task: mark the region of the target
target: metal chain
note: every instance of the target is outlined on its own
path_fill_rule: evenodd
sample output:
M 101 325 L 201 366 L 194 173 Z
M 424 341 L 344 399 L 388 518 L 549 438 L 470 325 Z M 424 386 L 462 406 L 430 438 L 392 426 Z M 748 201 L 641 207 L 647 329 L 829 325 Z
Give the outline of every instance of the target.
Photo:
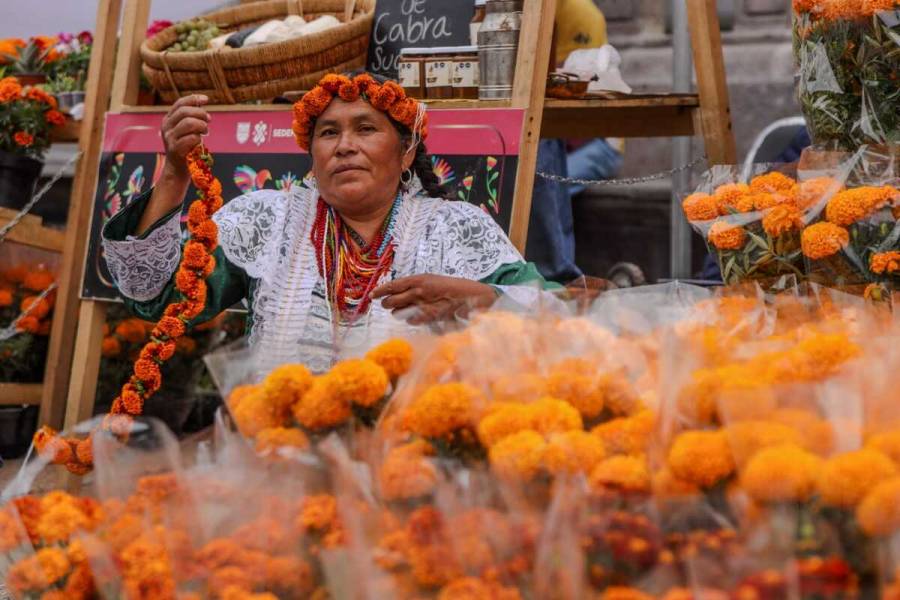
M 37 297 L 30 305 L 28 309 L 19 314 L 8 326 L 0 330 L 0 342 L 5 341 L 15 336 L 18 332 L 17 323 L 23 318 L 27 316 L 53 291 L 58 287 L 58 284 L 55 282 L 50 285 L 42 292 Z
M 16 216 L 11 219 L 7 224 L 0 229 L 0 244 L 4 241 L 9 232 L 25 217 L 50 189 L 63 175 L 68 167 L 75 163 L 81 157 L 82 152 L 78 151 L 70 158 L 38 192 L 31 199 L 19 212 Z
M 667 178 L 681 172 L 692 169 L 706 161 L 707 157 L 703 155 L 684 165 L 665 171 L 645 176 L 618 179 L 596 180 L 588 180 L 565 177 L 540 171 L 536 174 L 545 179 L 559 183 L 581 185 L 585 186 L 604 185 L 630 185 L 649 182 Z

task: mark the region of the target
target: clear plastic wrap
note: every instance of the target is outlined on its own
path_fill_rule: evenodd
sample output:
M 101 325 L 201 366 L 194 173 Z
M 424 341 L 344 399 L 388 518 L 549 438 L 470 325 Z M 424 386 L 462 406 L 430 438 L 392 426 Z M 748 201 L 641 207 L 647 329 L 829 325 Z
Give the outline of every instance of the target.
M 799 72 L 799 98 L 813 143 L 824 147 L 852 151 L 862 145 L 885 145 L 900 143 L 900 87 L 897 82 L 897 73 L 900 68 L 900 5 L 891 0 L 866 2 L 840 2 L 833 0 L 794 0 L 794 50 Z

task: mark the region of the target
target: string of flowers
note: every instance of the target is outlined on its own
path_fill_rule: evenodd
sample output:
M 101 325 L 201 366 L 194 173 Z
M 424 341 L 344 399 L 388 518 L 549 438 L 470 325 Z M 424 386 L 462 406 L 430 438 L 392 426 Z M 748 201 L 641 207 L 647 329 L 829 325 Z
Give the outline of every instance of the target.
M 184 248 L 180 266 L 175 276 L 176 289 L 180 292 L 182 299 L 169 305 L 152 332 L 134 364 L 133 374 L 123 386 L 119 395 L 113 402 L 109 413 L 100 426 L 118 435 L 128 435 L 132 417 L 142 414 L 145 401 L 159 390 L 162 384 L 161 366 L 175 354 L 177 342 L 186 332 L 188 323 L 202 312 L 206 305 L 207 289 L 206 280 L 216 267 L 216 261 L 212 254 L 218 244 L 218 231 L 212 217 L 223 204 L 221 184 L 212 173 L 213 158 L 201 144 L 194 148 L 187 158 L 188 166 L 192 181 L 198 192 L 198 198 L 189 206 L 188 227 L 191 236 Z M 57 464 L 64 464 L 71 473 L 84 474 L 91 469 L 93 462 L 91 439 L 62 438 L 50 427 L 44 426 L 35 434 L 34 444 L 39 453 Z

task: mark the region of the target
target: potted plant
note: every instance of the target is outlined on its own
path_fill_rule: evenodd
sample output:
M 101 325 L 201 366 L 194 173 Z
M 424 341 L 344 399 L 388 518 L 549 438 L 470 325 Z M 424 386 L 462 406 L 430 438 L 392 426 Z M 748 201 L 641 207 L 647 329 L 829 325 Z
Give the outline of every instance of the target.
M 60 58 L 60 53 L 56 50 L 57 38 L 46 36 L 36 36 L 29 39 L 27 43 L 19 39 L 9 39 L 0 41 L 0 63 L 5 64 L 7 75 L 16 75 L 22 85 L 35 85 L 45 83 L 52 68 L 53 63 Z
M 70 112 L 73 107 L 84 102 L 86 82 L 93 40 L 90 32 L 84 31 L 76 35 L 65 33 L 59 34 L 56 49 L 60 56 L 52 65 L 48 88 L 57 98 L 59 102 L 59 108 L 64 112 Z
M 38 87 L 21 84 L 17 77 L 5 77 L 0 82 L 0 205 L 18 210 L 29 201 L 33 193 L 35 184 L 41 172 L 43 156 L 50 144 L 50 129 L 65 123 L 65 116 L 57 110 L 57 100 Z

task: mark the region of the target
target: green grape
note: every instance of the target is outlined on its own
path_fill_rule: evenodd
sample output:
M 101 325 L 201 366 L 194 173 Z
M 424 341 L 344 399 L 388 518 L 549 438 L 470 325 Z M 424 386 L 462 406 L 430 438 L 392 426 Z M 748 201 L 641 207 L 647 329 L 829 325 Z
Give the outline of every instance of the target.
M 171 51 L 176 52 L 180 52 L 182 48 L 181 44 L 176 42 L 176 43 L 171 46 Z

